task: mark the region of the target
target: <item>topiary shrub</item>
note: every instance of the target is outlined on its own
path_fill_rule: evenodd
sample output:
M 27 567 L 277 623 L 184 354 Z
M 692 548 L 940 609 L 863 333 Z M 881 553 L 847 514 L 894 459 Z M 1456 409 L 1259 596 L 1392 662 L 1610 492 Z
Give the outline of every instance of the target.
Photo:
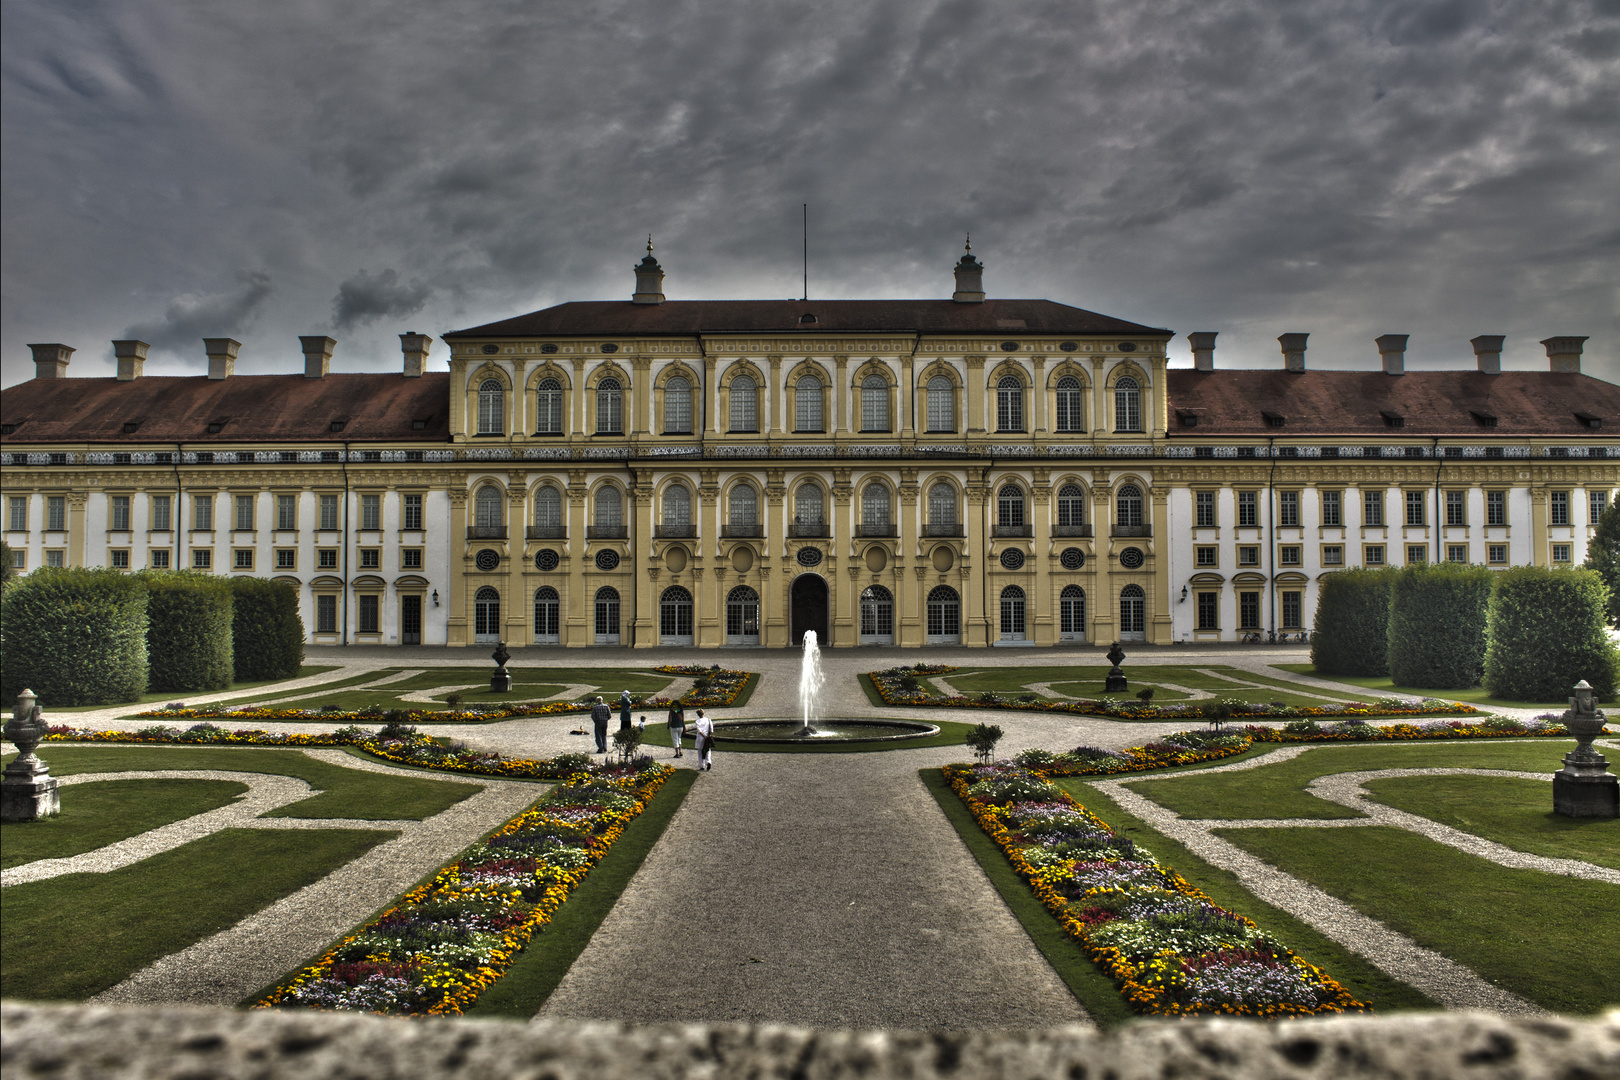
M 1389 596 L 1387 643 L 1388 671 L 1395 686 L 1443 689 L 1463 689 L 1478 685 L 1484 661 L 1486 615 L 1495 574 L 1484 566 L 1453 563 L 1409 565 L 1394 574 Z
M 233 620 L 234 673 L 236 681 L 259 681 L 297 677 L 303 663 L 305 631 L 299 611 L 298 590 L 289 583 L 259 578 L 241 577 L 231 580 L 234 607 Z
M 147 646 L 150 669 L 150 689 L 161 692 L 222 690 L 231 687 L 234 673 L 233 646 L 233 593 L 231 580 L 189 571 L 149 572 L 140 574 L 149 592 Z
M 1614 698 L 1620 656 L 1604 631 L 1610 595 L 1599 574 L 1588 569 L 1523 566 L 1498 573 L 1488 611 L 1483 684 L 1492 696 L 1510 700 L 1567 701 L 1576 682 L 1585 679 L 1601 701 Z
M 1311 657 L 1318 673 L 1366 676 L 1387 675 L 1388 599 L 1394 570 L 1357 568 L 1332 573 L 1321 579 L 1311 645 Z
M 136 702 L 148 688 L 147 635 L 147 592 L 139 578 L 111 570 L 75 568 L 42 568 L 18 578 L 5 588 L 0 604 L 0 695 L 8 708 L 23 688 L 33 689 L 47 715 L 53 706 L 102 705 Z

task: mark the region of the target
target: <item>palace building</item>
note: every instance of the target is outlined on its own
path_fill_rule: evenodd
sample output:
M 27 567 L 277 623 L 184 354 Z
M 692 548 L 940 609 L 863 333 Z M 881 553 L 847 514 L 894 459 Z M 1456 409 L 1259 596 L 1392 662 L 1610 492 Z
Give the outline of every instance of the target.
M 40 566 L 155 567 L 275 577 L 298 587 L 312 643 L 673 647 L 794 646 L 808 629 L 833 647 L 1216 641 L 1308 633 L 1320 576 L 1343 568 L 1444 560 L 1499 566 L 1577 564 L 1620 478 L 1620 387 L 1581 373 L 1582 337 L 1547 338 L 1548 371 L 1501 371 L 1501 336 L 1474 337 L 1472 362 L 1453 371 L 1406 371 L 1404 334 L 1376 338 L 1382 370 L 1317 370 L 1307 362 L 1306 333 L 1284 333 L 1274 369 L 1220 369 L 1213 332 L 1192 333 L 1193 369 L 1167 367 L 1169 332 L 1044 300 L 986 299 L 977 258 L 963 255 L 950 300 L 666 301 L 662 270 L 648 248 L 631 300 L 569 303 L 447 335 L 449 372 L 425 371 L 430 337 L 405 332 L 400 373 L 333 373 L 331 337 L 302 337 L 303 368 L 283 375 L 235 375 L 238 341 L 206 338 L 207 376 L 145 377 L 145 343 L 116 341 L 117 377 L 68 378 L 69 346 L 32 345 L 37 376 L 0 394 L 5 539 L 21 572 Z

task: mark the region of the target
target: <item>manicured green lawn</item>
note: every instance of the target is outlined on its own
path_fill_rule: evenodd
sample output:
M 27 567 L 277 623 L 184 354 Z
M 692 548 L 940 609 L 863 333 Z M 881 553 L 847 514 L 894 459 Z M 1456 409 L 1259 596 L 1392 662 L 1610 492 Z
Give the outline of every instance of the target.
M 1368 677 L 1337 675 L 1318 675 L 1313 664 L 1280 663 L 1269 665 L 1281 670 L 1328 679 L 1338 683 L 1366 688 L 1373 697 L 1427 697 L 1487 707 L 1538 708 L 1543 707 L 1559 712 L 1570 707 L 1567 700 L 1547 702 L 1525 701 L 1492 698 L 1483 687 L 1459 689 L 1431 689 L 1396 686 L 1388 676 Z
M 919 677 L 919 682 L 932 696 L 939 693 L 931 679 L 937 679 L 955 688 L 960 694 L 971 697 L 989 691 L 1008 698 L 1027 694 L 1050 700 L 1076 698 L 1131 697 L 1144 688 L 1154 688 L 1153 702 L 1161 704 L 1191 700 L 1186 690 L 1208 691 L 1217 697 L 1262 703 L 1276 702 L 1305 707 L 1329 705 L 1352 697 L 1303 688 L 1280 678 L 1258 676 L 1238 668 L 1221 665 L 1143 665 L 1132 667 L 1126 664 L 1129 691 L 1110 695 L 1104 689 L 1108 666 L 1049 667 L 1029 666 L 969 669 L 941 676 Z M 1042 684 L 1054 692 L 1049 695 L 1031 687 Z
M 1617 889 L 1610 884 L 1506 868 L 1398 828 L 1369 827 L 1354 829 L 1229 829 L 1219 833 L 1254 855 L 1350 903 L 1365 914 L 1464 965 L 1499 986 L 1553 1011 L 1591 1015 L 1620 1003 L 1620 983 L 1613 978 L 1613 959 L 1620 955 L 1620 919 L 1615 919 Z
M 336 704 L 346 709 L 363 708 L 374 704 L 386 708 L 431 708 L 436 706 L 399 700 L 402 694 L 431 690 L 430 698 L 442 709 L 445 697 L 458 692 L 466 705 L 525 702 L 552 697 L 574 684 L 589 687 L 581 694 L 615 700 L 624 689 L 637 696 L 657 694 L 669 686 L 675 677 L 636 668 L 508 668 L 514 679 L 511 693 L 491 693 L 489 686 L 493 664 L 474 667 L 432 668 L 414 676 L 369 689 L 332 691 L 320 687 L 293 697 L 277 697 L 276 707 L 305 708 Z M 372 682 L 411 668 L 404 666 L 370 672 L 362 682 Z
M 60 789 L 67 813 L 29 822 L 6 822 L 0 825 L 0 865 L 8 868 L 41 859 L 71 857 L 225 805 L 249 789 L 242 783 L 214 780 L 146 779 L 88 783 Z
M 0 995 L 30 1000 L 83 1000 L 112 986 L 158 959 L 233 926 L 247 916 L 316 881 L 398 833 L 378 830 L 240 830 L 225 830 L 107 874 L 74 874 L 0 890 L 0 947 L 5 959 L 0 971 Z
M 135 702 L 129 703 L 133 710 L 138 705 L 160 704 L 177 700 L 202 701 L 216 694 L 273 685 L 290 680 L 266 680 L 235 682 L 226 690 L 204 691 L 183 691 L 153 692 L 144 694 Z M 47 716 L 58 713 L 69 714 L 104 709 L 110 707 L 105 705 L 77 706 L 55 706 L 48 702 L 40 702 Z M 340 665 L 307 665 L 300 668 L 297 678 L 302 678 L 334 670 Z

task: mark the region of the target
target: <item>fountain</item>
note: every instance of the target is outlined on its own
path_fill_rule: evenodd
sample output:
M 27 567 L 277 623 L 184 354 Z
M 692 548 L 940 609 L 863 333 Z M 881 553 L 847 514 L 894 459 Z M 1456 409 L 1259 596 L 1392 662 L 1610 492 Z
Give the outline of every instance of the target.
M 810 737 L 818 734 L 811 721 L 819 712 L 819 698 L 823 683 L 817 634 L 812 630 L 807 630 L 803 637 L 799 693 L 800 707 L 803 723 L 798 735 L 802 737 Z

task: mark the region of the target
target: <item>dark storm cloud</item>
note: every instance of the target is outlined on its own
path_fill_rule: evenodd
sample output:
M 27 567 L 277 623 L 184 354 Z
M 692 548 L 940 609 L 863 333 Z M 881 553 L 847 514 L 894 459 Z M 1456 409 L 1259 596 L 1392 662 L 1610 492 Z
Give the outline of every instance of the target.
M 156 350 L 178 354 L 202 364 L 203 348 L 200 340 L 205 337 L 238 337 L 250 330 L 274 290 L 269 276 L 261 272 L 243 272 L 238 275 L 236 289 L 208 295 L 189 295 L 178 297 L 168 305 L 161 320 L 130 325 L 123 332 L 123 337 L 145 341 Z
M 1240 0 L 887 4 L 620 0 L 588 5 L 328 4 L 295 0 L 269 5 L 5 5 L 5 379 L 26 374 L 25 340 L 96 339 L 248 265 L 265 267 L 279 285 L 258 323 L 266 364 L 333 310 L 347 364 L 393 364 L 390 318 L 449 330 L 565 300 L 628 296 L 645 233 L 653 232 L 671 297 L 790 296 L 800 289 L 800 203 L 811 202 L 810 291 L 817 296 L 948 295 L 951 263 L 971 228 L 992 295 L 1043 296 L 1178 330 L 1222 329 L 1222 362 L 1276 363 L 1276 333 L 1307 329 L 1324 365 L 1374 365 L 1377 333 L 1411 332 L 1413 363 L 1469 361 L 1468 336 L 1507 332 L 1509 364 L 1537 364 L 1536 337 L 1589 333 L 1588 366 L 1620 374 L 1614 276 L 1620 116 L 1620 10 L 1610 1 L 1322 0 L 1306 5 Z

